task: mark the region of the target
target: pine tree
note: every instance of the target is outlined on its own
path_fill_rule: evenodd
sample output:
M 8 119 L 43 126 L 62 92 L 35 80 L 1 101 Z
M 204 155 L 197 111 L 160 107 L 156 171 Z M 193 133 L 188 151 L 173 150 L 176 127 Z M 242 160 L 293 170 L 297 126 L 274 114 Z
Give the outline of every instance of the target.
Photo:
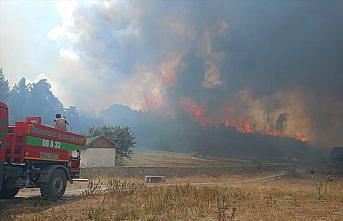
M 29 110 L 31 115 L 40 116 L 41 116 L 44 123 L 48 124 L 52 124 L 54 118 L 56 113 L 62 113 L 63 109 L 63 105 L 57 97 L 53 94 L 51 90 L 51 86 L 47 80 L 48 79 L 43 79 L 35 83 L 32 84 L 29 102 L 30 106 Z
M 26 115 L 27 117 L 30 104 L 30 85 L 26 83 L 26 79 L 24 77 L 20 79 L 18 83 L 16 83 L 12 90 L 11 89 L 9 100 L 9 105 L 11 112 L 10 117 L 10 121 L 13 122 L 23 120 Z
M 0 101 L 2 101 L 7 102 L 9 97 L 9 84 L 8 79 L 7 81 L 3 72 L 3 70 L 4 69 L 0 68 Z

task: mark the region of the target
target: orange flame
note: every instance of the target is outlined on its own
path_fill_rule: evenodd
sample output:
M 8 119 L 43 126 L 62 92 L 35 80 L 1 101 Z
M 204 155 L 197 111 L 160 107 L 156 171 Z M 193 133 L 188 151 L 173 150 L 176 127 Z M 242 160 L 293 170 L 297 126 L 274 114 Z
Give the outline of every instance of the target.
M 308 137 L 305 135 L 299 135 L 294 138 L 301 142 L 307 142 L 308 141 Z
M 241 123 L 235 123 L 237 124 L 232 123 L 232 121 L 228 119 L 224 120 L 224 126 L 227 127 L 232 127 L 236 129 L 238 131 L 244 133 L 251 133 L 253 132 L 253 128 L 252 127 L 249 123 L 245 122 Z
M 277 130 L 274 129 L 266 133 L 266 135 L 275 136 L 281 136 L 281 132 Z
M 193 116 L 197 119 L 199 119 L 203 116 L 205 112 L 204 107 L 198 104 L 194 101 L 189 98 L 182 98 L 180 101 L 181 104 L 185 107 L 186 111 L 188 114 Z
M 252 127 L 249 123 L 245 122 L 242 123 L 244 124 L 239 124 L 235 126 L 236 130 L 243 133 L 251 133 L 253 132 Z
M 196 102 L 189 98 L 182 98 L 180 101 L 181 104 L 185 109 L 188 114 L 196 119 L 199 123 L 201 127 L 204 127 L 212 123 L 213 123 L 212 119 L 208 118 L 205 117 L 205 108 L 201 105 L 197 104 Z
M 204 106 L 201 105 L 189 98 L 183 98 L 181 99 L 180 100 L 180 104 L 184 107 L 186 112 L 195 119 L 196 119 L 201 127 L 204 127 L 210 125 L 223 125 L 223 123 L 225 127 L 231 127 L 238 131 L 238 132 L 245 133 L 258 133 L 267 135 L 272 136 L 281 137 L 286 135 L 281 132 L 281 131 L 274 129 L 273 129 L 269 131 L 259 131 L 255 129 L 253 125 L 247 122 L 247 120 L 243 119 L 238 120 L 226 119 L 223 121 L 219 121 L 205 115 L 205 110 Z M 306 142 L 310 139 L 305 135 L 299 135 L 297 136 L 293 136 L 294 138 L 295 139 L 301 142 Z

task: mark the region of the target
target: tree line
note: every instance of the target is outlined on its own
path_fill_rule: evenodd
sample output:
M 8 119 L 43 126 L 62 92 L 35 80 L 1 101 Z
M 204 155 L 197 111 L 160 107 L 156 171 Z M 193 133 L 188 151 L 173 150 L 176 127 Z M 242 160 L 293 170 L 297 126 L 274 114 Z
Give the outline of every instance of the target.
M 38 116 L 42 117 L 42 121 L 44 124 L 52 126 L 54 122 L 55 114 L 59 113 L 67 118 L 70 123 L 72 130 L 78 132 L 86 132 L 88 127 L 100 125 L 104 122 L 94 117 L 90 114 L 80 111 L 74 106 L 64 107 L 61 101 L 55 96 L 51 90 L 51 86 L 47 79 L 42 79 L 37 82 L 28 82 L 23 76 L 11 89 L 8 80 L 6 79 L 2 69 L 0 69 L 0 100 L 5 102 L 9 108 L 9 119 L 10 123 L 14 123 L 17 121 L 24 121 L 26 116 Z
M 42 116 L 44 125 L 52 125 L 56 113 L 60 113 L 66 117 L 72 127 L 72 131 L 79 133 L 83 133 L 91 137 L 101 135 L 103 135 L 117 145 L 117 150 L 118 156 L 129 157 L 132 153 L 131 149 L 137 141 L 142 148 L 165 150 L 179 152 L 193 152 L 205 155 L 220 156 L 242 156 L 246 157 L 250 156 L 254 157 L 261 156 L 307 158 L 311 155 L 320 155 L 312 147 L 310 143 L 304 142 L 300 142 L 292 138 L 267 136 L 262 134 L 254 133 L 241 133 L 233 128 L 224 126 L 214 126 L 200 127 L 198 123 L 194 119 L 189 117 L 186 113 L 180 112 L 177 118 L 171 118 L 165 117 L 163 113 L 135 111 L 126 106 L 116 104 L 100 112 L 98 117 L 78 110 L 76 107 L 64 107 L 62 103 L 51 91 L 51 86 L 47 80 L 42 80 L 33 83 L 29 83 L 23 78 L 14 85 L 11 90 L 9 86 L 2 71 L 0 73 L 0 100 L 7 102 L 10 109 L 10 122 L 23 121 L 25 116 Z
M 2 68 L 0 70 L 0 100 L 6 103 L 9 108 L 9 120 L 12 124 L 18 121 L 24 121 L 27 116 L 41 116 L 43 124 L 53 126 L 54 119 L 56 113 L 59 113 L 66 117 L 70 125 L 70 129 L 75 132 L 84 134 L 90 137 L 101 135 L 103 135 L 115 144 L 116 144 L 117 156 L 120 158 L 125 157 L 129 159 L 132 153 L 131 149 L 135 144 L 135 137 L 128 126 L 101 126 L 105 123 L 100 119 L 95 117 L 85 112 L 80 111 L 74 106 L 64 107 L 61 101 L 55 96 L 51 90 L 51 85 L 46 79 L 42 79 L 37 82 L 28 82 L 23 76 L 11 89 Z

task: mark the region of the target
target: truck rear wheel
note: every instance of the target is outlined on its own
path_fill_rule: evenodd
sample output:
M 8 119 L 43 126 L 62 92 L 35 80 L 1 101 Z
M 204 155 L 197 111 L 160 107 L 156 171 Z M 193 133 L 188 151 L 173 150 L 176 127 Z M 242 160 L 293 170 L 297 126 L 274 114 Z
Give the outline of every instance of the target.
M 48 183 L 44 184 L 41 185 L 41 194 L 44 199 L 51 200 L 56 200 L 60 199 L 63 195 L 65 191 L 67 183 L 67 178 L 65 172 L 60 169 L 57 169 L 52 172 L 49 182 L 48 180 Z
M 11 199 L 15 197 L 19 191 L 19 188 L 15 188 L 9 189 L 3 188 L 0 193 L 0 199 Z
M 0 199 L 10 199 L 14 198 L 19 191 L 20 189 L 16 187 L 12 187 L 14 186 L 9 184 L 11 183 L 9 181 L 5 181 L 3 184 L 2 188 L 0 192 Z

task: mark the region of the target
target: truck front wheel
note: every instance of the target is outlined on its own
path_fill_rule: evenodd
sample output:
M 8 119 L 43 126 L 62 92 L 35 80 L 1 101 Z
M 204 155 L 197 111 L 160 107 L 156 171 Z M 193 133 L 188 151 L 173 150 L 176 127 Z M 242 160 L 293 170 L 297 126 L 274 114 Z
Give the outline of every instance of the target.
M 60 169 L 57 169 L 53 171 L 49 180 L 48 183 L 44 184 L 41 185 L 41 194 L 44 199 L 51 200 L 56 200 L 60 199 L 63 195 L 65 191 L 67 183 L 67 178 L 65 172 Z

